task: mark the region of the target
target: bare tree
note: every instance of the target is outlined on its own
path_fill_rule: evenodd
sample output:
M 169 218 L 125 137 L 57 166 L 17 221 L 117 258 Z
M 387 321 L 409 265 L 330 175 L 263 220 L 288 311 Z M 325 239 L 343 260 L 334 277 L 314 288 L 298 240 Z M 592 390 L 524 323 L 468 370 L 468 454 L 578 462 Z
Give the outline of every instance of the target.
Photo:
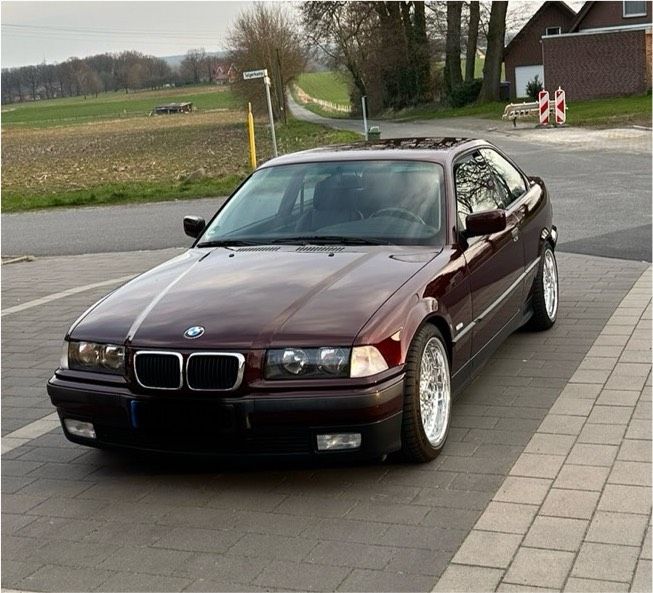
M 470 81 L 474 79 L 475 75 L 475 67 L 478 39 L 480 15 L 480 9 L 479 0 L 471 0 L 469 7 L 469 17 L 467 29 L 466 65 L 465 68 L 465 82 Z
M 36 66 L 28 66 L 22 69 L 24 78 L 30 88 L 30 92 L 33 102 L 39 98 L 38 93 L 39 81 L 39 74 L 38 70 Z
M 195 84 L 198 84 L 201 80 L 205 65 L 206 57 L 205 49 L 202 48 L 198 49 L 189 49 L 181 63 L 181 71 L 186 80 Z
M 205 69 L 206 79 L 209 82 L 214 82 L 214 69 L 216 62 L 214 55 L 206 54 L 204 58 L 203 65 L 204 71 Z
M 304 28 L 309 39 L 331 58 L 336 67 L 347 70 L 351 77 L 353 88 L 350 94 L 353 108 L 358 107 L 360 97 L 366 95 L 371 113 L 387 108 L 400 109 L 432 100 L 431 61 L 424 2 L 416 0 L 398 2 L 388 1 L 332 2 L 305 2 L 302 7 L 302 13 Z
M 370 40 L 374 35 L 377 18 L 369 2 L 325 1 L 323 2 L 303 2 L 301 12 L 304 30 L 310 42 L 320 48 L 331 60 L 335 67 L 345 69 L 350 76 L 355 91 L 352 95 L 352 102 L 356 107 L 361 97 L 368 95 L 365 68 L 371 57 L 371 47 Z
M 503 60 L 504 43 L 506 26 L 506 15 L 508 2 L 501 0 L 493 0 L 491 8 L 487 40 L 487 49 L 483 72 L 483 81 L 478 101 L 483 102 L 495 101 L 499 99 L 501 68 Z
M 280 85 L 281 89 L 272 89 L 273 105 L 277 118 L 281 117 L 287 108 L 286 87 L 304 70 L 307 59 L 307 52 L 299 33 L 299 28 L 286 11 L 278 5 L 259 3 L 239 15 L 229 33 L 230 58 L 239 72 L 255 69 L 266 68 L 271 76 L 273 84 Z M 263 86 L 260 82 L 244 81 L 239 78 L 234 86 L 235 90 L 248 101 L 252 102 L 253 108 L 259 111 L 264 111 L 265 102 Z
M 461 31 L 462 3 L 455 0 L 449 0 L 447 3 L 447 34 L 446 38 L 445 75 L 445 86 L 448 95 L 462 84 L 461 56 Z

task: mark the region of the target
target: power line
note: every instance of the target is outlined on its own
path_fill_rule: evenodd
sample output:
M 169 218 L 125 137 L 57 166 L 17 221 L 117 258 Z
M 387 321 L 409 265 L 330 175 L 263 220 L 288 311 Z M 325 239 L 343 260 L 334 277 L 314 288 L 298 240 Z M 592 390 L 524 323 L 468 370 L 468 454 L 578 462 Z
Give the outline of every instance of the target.
M 195 40 L 190 41 L 182 39 L 160 39 L 162 40 L 131 37 L 133 38 L 122 37 L 114 40 L 125 44 L 150 45 L 169 47 L 174 46 L 182 47 L 186 48 L 200 46 L 208 46 L 219 47 L 219 42 L 215 39 L 205 39 L 201 41 Z M 112 41 L 111 37 L 103 37 L 95 35 L 91 36 L 84 36 L 66 35 L 65 38 L 60 35 L 55 35 L 47 33 L 36 33 L 22 32 L 18 34 L 10 31 L 3 32 L 4 35 L 18 39 L 37 39 L 51 41 Z
M 22 31 L 29 32 L 37 32 L 40 34 L 47 32 L 61 32 L 95 36 L 99 35 L 126 36 L 131 37 L 153 36 L 158 38 L 189 39 L 205 39 L 216 36 L 215 31 L 194 31 L 190 33 L 185 33 L 177 31 L 163 31 L 139 29 L 103 29 L 60 26 L 22 25 L 18 24 L 2 23 L 2 27 L 7 33 L 11 31 L 16 32 Z

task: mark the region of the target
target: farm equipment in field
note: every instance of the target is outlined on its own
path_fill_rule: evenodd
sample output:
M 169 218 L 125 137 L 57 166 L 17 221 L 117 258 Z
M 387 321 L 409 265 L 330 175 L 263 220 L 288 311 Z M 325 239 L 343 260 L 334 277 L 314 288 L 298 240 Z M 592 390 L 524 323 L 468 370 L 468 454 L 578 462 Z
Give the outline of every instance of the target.
M 188 113 L 192 112 L 193 108 L 193 102 L 183 102 L 181 103 L 172 103 L 156 106 L 152 112 L 152 113 L 156 115 L 163 114 L 184 113 Z

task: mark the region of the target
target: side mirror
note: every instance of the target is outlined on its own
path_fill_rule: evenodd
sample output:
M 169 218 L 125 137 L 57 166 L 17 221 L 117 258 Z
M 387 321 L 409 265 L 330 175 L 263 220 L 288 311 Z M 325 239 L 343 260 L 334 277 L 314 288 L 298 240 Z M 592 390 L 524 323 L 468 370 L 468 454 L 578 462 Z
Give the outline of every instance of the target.
M 185 216 L 183 220 L 183 225 L 185 234 L 193 238 L 197 238 L 205 228 L 206 224 L 204 219 L 200 217 L 196 216 Z
M 487 235 L 505 230 L 506 226 L 506 211 L 502 209 L 496 209 L 470 214 L 466 218 L 466 227 L 465 236 L 468 238 L 476 236 Z

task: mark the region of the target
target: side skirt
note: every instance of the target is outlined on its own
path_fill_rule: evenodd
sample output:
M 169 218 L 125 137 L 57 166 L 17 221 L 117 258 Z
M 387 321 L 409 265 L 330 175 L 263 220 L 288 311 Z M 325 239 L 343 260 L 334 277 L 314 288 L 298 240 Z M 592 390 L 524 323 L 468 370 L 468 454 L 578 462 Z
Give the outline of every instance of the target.
M 507 324 L 478 352 L 452 377 L 452 388 L 454 397 L 459 395 L 485 365 L 491 356 L 503 343 L 509 336 L 521 327 L 531 318 L 533 313 L 530 298 L 524 305 L 523 309 L 515 314 Z

